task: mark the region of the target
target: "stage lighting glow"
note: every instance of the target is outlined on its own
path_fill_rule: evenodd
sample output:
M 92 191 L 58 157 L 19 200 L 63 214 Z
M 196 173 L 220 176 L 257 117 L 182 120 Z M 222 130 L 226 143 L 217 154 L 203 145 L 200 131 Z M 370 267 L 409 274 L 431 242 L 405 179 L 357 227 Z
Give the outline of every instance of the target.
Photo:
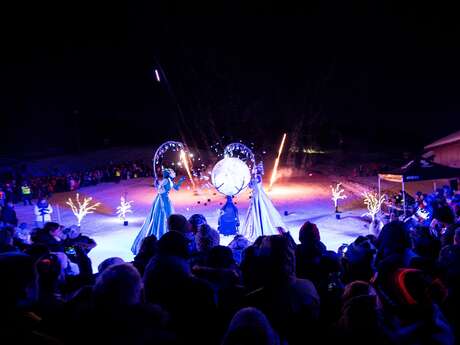
M 211 179 L 214 186 L 219 192 L 225 195 L 230 196 L 236 195 L 247 187 L 251 178 L 249 167 L 240 159 L 233 157 L 226 157 L 215 164 L 211 174 Z

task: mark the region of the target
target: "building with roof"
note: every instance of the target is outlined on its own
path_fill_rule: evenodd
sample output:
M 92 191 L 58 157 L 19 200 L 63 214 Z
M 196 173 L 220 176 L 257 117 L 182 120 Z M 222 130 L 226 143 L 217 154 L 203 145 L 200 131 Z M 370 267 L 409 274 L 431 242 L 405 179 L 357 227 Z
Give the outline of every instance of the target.
M 433 157 L 436 163 L 452 167 L 456 167 L 460 168 L 460 131 L 457 131 L 426 146 L 425 145 L 425 150 L 428 151 L 423 157 Z

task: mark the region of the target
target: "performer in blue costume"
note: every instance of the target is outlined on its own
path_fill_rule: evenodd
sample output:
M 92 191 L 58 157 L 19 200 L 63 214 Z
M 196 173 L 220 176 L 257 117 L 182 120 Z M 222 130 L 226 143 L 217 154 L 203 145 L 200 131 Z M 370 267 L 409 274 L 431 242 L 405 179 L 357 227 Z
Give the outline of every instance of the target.
M 223 235 L 227 236 L 236 234 L 238 230 L 239 225 L 240 225 L 239 221 L 238 210 L 233 201 L 231 196 L 226 196 L 227 200 L 223 207 L 220 210 L 218 221 L 218 231 Z
M 262 176 L 265 172 L 261 161 L 256 168 L 256 173 L 249 185 L 252 190 L 252 198 L 240 233 L 246 238 L 252 242 L 262 235 L 274 235 L 279 234 L 278 227 L 280 227 L 286 230 L 287 229 L 280 215 L 265 192 L 262 185 Z
M 167 219 L 174 211 L 172 204 L 169 198 L 169 191 L 173 188 L 178 190 L 185 179 L 183 176 L 177 183 L 172 182 L 176 176 L 175 172 L 171 169 L 163 169 L 163 178 L 158 186 L 158 193 L 153 203 L 151 210 L 133 244 L 131 250 L 136 256 L 139 251 L 144 238 L 150 235 L 155 235 L 159 239 L 167 230 Z

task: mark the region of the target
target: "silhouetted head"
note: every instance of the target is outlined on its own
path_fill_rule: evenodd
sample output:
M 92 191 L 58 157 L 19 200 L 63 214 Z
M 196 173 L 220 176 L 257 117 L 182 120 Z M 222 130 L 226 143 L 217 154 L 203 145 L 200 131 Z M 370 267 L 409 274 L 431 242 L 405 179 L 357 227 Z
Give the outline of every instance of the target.
M 279 339 L 276 333 L 271 326 L 267 318 L 260 310 L 253 308 L 245 308 L 238 311 L 232 319 L 222 342 L 222 345 L 250 345 L 254 344 L 267 345 L 275 345 L 279 344 Z
M 111 257 L 102 261 L 98 266 L 98 273 L 100 274 L 104 271 L 111 266 L 120 264 L 124 263 L 124 260 L 122 258 L 116 257 Z
M 191 225 L 192 230 L 195 234 L 201 226 L 201 225 L 206 224 L 207 224 L 207 221 L 203 214 L 195 214 L 191 216 L 188 221 Z
M 35 261 L 31 256 L 25 254 L 14 252 L 0 254 L 0 279 L 2 282 L 0 285 L 0 307 L 7 309 L 16 308 L 22 305 L 26 305 L 35 301 L 38 295 L 38 285 Z
M 185 236 L 185 235 L 179 232 L 175 231 L 169 231 L 161 237 L 158 243 L 158 254 L 162 256 L 175 256 L 183 258 L 188 258 L 190 254 L 189 249 L 189 240 Z
M 320 241 L 320 234 L 316 224 L 315 224 L 308 221 L 304 223 L 299 231 L 299 241 L 302 243 L 306 243 L 311 242 Z
M 95 306 L 107 309 L 113 309 L 122 306 L 134 305 L 141 302 L 142 290 L 142 280 L 138 270 L 128 263 L 119 264 L 110 266 L 99 275 L 93 289 L 93 295 Z
M 191 226 L 190 224 L 184 216 L 179 214 L 173 214 L 168 217 L 167 224 L 169 232 L 170 231 L 175 231 L 183 233 L 186 233 L 191 231 Z

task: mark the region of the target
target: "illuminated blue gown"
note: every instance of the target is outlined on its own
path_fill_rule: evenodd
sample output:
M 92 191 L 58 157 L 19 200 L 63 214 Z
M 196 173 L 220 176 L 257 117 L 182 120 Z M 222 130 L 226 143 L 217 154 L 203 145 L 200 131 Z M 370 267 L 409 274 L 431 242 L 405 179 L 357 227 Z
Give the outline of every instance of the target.
M 150 212 L 140 230 L 131 248 L 132 254 L 137 255 L 139 251 L 144 238 L 150 235 L 155 235 L 159 239 L 167 230 L 167 220 L 170 215 L 174 213 L 174 209 L 170 199 L 169 198 L 169 191 L 173 188 L 177 190 L 179 189 L 180 184 L 173 184 L 173 181 L 169 178 L 164 178 L 160 183 L 158 187 L 158 193 L 154 201 Z
M 285 230 L 288 230 L 283 221 L 280 215 L 263 189 L 261 175 L 257 174 L 250 182 L 249 187 L 252 188 L 252 198 L 242 227 L 240 232 L 244 237 L 253 242 L 260 236 L 265 235 L 275 235 L 279 234 L 277 227 L 281 227 Z

